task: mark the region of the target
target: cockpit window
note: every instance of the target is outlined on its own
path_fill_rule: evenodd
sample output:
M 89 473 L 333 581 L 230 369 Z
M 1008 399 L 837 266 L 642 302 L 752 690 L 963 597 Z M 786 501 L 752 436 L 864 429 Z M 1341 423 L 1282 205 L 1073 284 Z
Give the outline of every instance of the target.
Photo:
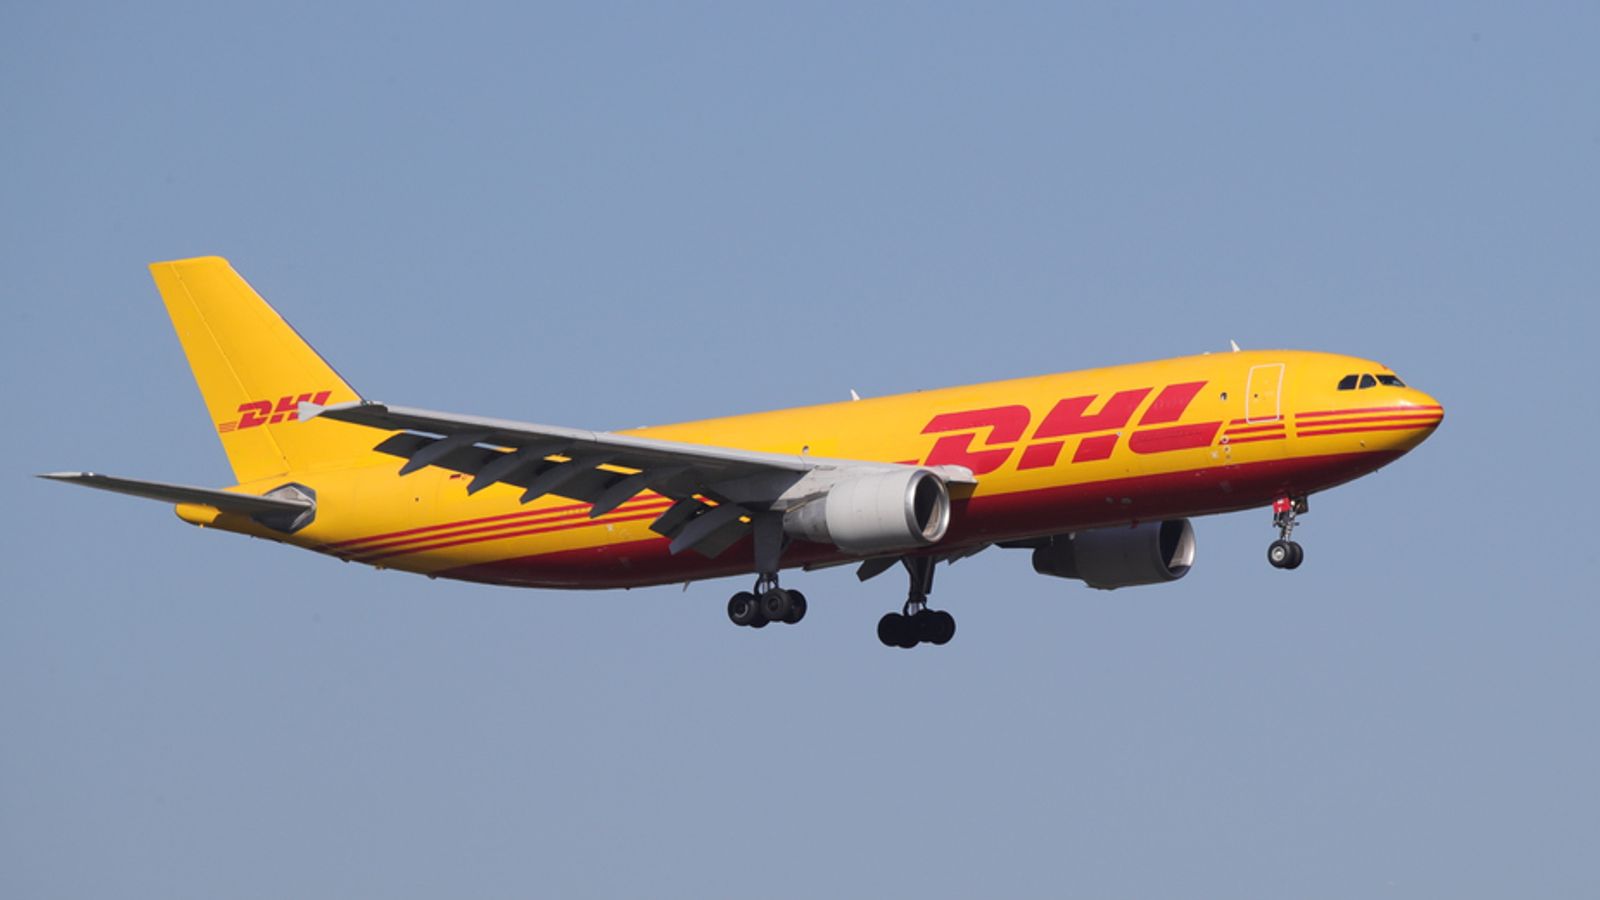
M 1359 377 L 1360 376 L 1353 374 L 1344 376 L 1338 383 L 1337 389 L 1341 391 L 1353 390 L 1356 388 Z
M 1363 374 L 1360 379 L 1359 385 L 1359 389 L 1368 389 L 1376 386 L 1377 382 L 1373 375 L 1369 374 Z
M 1382 385 L 1396 387 L 1406 387 L 1402 380 L 1397 376 L 1390 374 L 1381 374 L 1377 375 L 1378 382 Z

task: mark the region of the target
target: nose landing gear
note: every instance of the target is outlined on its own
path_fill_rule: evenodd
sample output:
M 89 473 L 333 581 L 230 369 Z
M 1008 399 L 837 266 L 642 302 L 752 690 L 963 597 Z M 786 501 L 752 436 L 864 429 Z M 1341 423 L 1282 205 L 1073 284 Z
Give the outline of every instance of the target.
M 910 649 L 921 643 L 940 645 L 946 644 L 953 638 L 956 628 L 954 618 L 947 612 L 927 608 L 927 596 L 932 590 L 934 567 L 937 561 L 934 557 L 906 557 L 901 560 L 910 574 L 910 590 L 908 598 L 900 613 L 888 613 L 880 619 L 877 629 L 879 640 L 886 646 Z
M 1300 544 L 1289 539 L 1297 523 L 1297 516 L 1308 511 L 1308 500 L 1304 497 L 1293 498 L 1284 495 L 1273 502 L 1273 523 L 1279 530 L 1279 539 L 1270 543 L 1267 555 L 1269 563 L 1275 568 L 1292 570 L 1300 566 L 1304 558 L 1304 551 Z

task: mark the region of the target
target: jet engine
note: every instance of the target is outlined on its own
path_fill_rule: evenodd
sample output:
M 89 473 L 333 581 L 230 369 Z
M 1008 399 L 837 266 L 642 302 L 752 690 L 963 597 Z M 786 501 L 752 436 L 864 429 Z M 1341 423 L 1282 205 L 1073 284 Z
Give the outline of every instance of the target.
M 1109 590 L 1123 587 L 1174 581 L 1186 574 L 1194 562 L 1196 547 L 1195 532 L 1187 519 L 1138 524 L 1132 527 L 1103 528 L 1052 537 L 1049 543 L 1034 549 L 1033 568 L 1040 574 L 1082 580 L 1091 587 Z
M 909 469 L 846 479 L 833 485 L 824 493 L 784 512 L 783 531 L 795 537 L 819 543 L 830 543 L 847 552 L 863 555 L 914 549 L 933 544 L 943 537 L 950 521 L 950 500 L 947 486 L 937 475 L 925 469 Z

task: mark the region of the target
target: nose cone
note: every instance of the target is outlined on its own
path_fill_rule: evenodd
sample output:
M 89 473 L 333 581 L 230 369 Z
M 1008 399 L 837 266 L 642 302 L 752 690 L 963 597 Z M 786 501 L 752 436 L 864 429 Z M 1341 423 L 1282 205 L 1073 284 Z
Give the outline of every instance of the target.
M 1444 414 L 1443 406 L 1433 397 L 1419 390 L 1407 388 L 1393 424 L 1394 447 L 1403 452 L 1408 451 L 1432 435 L 1442 421 Z
M 1432 425 L 1436 427 L 1443 417 L 1444 409 L 1441 403 L 1430 395 L 1415 389 L 1408 389 L 1406 403 L 1415 408 L 1418 415 L 1431 414 L 1435 417 Z

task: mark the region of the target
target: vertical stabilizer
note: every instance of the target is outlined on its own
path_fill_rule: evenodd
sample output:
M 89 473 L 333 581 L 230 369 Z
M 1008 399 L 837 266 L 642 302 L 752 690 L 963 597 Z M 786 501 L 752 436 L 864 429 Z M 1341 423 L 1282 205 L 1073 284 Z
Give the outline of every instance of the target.
M 290 473 L 345 465 L 371 452 L 373 438 L 358 428 L 327 420 L 298 421 L 296 409 L 298 402 L 329 404 L 360 399 L 358 395 L 223 258 L 207 257 L 151 264 L 151 269 L 233 471 L 240 484 Z

